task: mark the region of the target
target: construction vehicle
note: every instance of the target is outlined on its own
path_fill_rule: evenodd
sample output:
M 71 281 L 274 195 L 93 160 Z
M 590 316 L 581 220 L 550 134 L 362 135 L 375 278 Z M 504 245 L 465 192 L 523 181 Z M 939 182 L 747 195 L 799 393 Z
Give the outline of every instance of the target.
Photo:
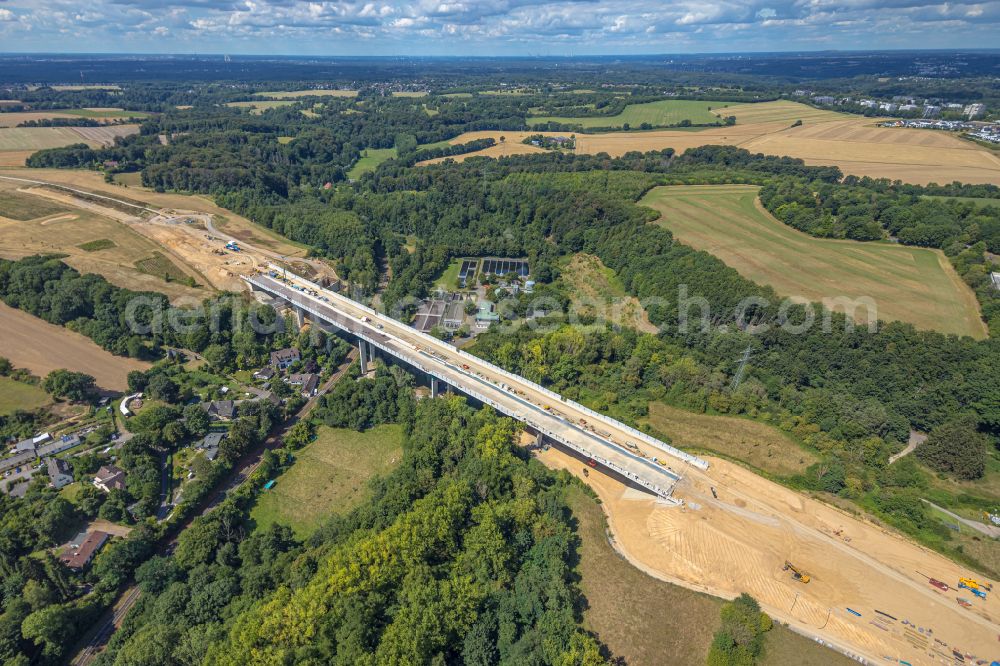
M 989 583 L 982 583 L 976 580 L 968 577 L 958 579 L 960 584 L 963 583 L 970 588 L 981 589 L 988 592 L 992 590 L 992 585 Z
M 935 587 L 944 592 L 950 591 L 950 587 L 945 583 L 936 579 L 930 578 L 928 580 L 929 584 Z
M 966 582 L 967 581 L 974 583 L 976 582 L 969 579 L 962 578 L 959 582 L 958 587 L 966 589 L 976 596 L 980 598 L 985 599 L 987 595 L 985 590 L 981 589 L 977 586 L 974 587 Z
M 234 241 L 229 241 L 225 246 L 226 249 L 236 252 L 242 251 L 238 244 Z
M 810 583 L 811 577 L 794 566 L 793 564 L 786 560 L 783 567 L 783 570 L 792 572 L 793 579 L 805 584 Z

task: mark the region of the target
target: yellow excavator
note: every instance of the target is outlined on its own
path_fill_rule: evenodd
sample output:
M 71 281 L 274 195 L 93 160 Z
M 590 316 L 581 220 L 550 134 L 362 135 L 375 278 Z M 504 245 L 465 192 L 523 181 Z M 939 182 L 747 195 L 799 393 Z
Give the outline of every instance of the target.
M 811 579 L 807 573 L 801 571 L 788 561 L 785 561 L 783 568 L 784 571 L 791 571 L 794 579 L 802 583 L 809 583 Z

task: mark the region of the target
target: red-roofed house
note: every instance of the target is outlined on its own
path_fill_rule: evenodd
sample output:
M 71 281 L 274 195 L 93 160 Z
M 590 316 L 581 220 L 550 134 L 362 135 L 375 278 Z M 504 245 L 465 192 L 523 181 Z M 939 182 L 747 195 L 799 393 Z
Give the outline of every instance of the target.
M 78 544 L 70 544 L 67 548 L 60 556 L 60 561 L 69 568 L 75 571 L 80 571 L 88 565 L 96 554 L 105 544 L 110 537 L 108 533 L 101 531 L 94 531 L 89 533 L 83 541 Z

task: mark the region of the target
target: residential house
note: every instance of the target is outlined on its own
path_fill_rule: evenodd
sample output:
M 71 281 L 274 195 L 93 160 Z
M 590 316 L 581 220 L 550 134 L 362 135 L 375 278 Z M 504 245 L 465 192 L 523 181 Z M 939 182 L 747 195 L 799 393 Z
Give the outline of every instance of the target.
M 108 493 L 112 490 L 118 489 L 121 490 L 125 488 L 125 472 L 112 464 L 107 466 L 102 466 L 98 471 L 93 480 L 93 485 L 104 492 Z
M 226 435 L 224 432 L 210 432 L 198 443 L 197 448 L 203 450 L 208 449 L 213 447 L 217 448 Z
M 276 371 L 273 366 L 265 366 L 265 367 L 253 373 L 253 378 L 259 380 L 269 380 L 275 375 Z
M 319 380 L 319 376 L 313 373 L 303 373 L 299 374 L 292 374 L 287 377 L 286 382 L 292 386 L 298 387 L 303 397 L 311 397 L 316 394 Z
M 236 406 L 233 400 L 221 400 L 202 404 L 204 408 L 212 420 L 216 420 L 229 421 L 236 417 Z
M 212 432 L 207 434 L 203 440 L 197 446 L 197 448 L 204 451 L 204 455 L 209 461 L 213 461 L 218 455 L 221 442 L 225 437 L 227 433 L 217 432 Z
M 21 498 L 25 496 L 30 485 L 30 482 L 22 482 L 8 487 L 8 496 L 15 498 Z
M 832 104 L 835 102 L 835 98 L 831 96 L 813 96 L 813 101 L 818 104 Z
M 59 557 L 60 561 L 69 568 L 75 571 L 79 571 L 85 568 L 110 538 L 110 534 L 102 531 L 93 531 L 86 535 L 82 542 L 76 543 L 71 542 Z
M 50 484 L 53 488 L 59 489 L 74 482 L 74 479 L 71 466 L 64 460 L 56 458 L 49 458 L 47 462 L 47 467 L 50 480 Z
M 258 395 L 255 401 L 265 401 L 277 406 L 281 404 L 281 400 L 276 394 L 271 391 L 264 391 Z
M 279 369 L 283 370 L 301 359 L 299 350 L 296 348 L 287 348 L 270 353 L 270 357 L 271 365 Z

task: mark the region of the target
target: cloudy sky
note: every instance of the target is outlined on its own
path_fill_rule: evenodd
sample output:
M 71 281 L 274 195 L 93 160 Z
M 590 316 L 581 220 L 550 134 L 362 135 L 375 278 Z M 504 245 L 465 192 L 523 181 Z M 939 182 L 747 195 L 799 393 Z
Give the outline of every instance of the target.
M 241 0 L 0 0 L 0 52 L 108 52 L 355 55 L 527 55 L 708 52 L 896 48 L 1000 48 L 1000 0 L 955 0 L 936 4 L 921 0 L 680 0 L 673 2 L 650 0 L 363 0 L 353 1 Z

